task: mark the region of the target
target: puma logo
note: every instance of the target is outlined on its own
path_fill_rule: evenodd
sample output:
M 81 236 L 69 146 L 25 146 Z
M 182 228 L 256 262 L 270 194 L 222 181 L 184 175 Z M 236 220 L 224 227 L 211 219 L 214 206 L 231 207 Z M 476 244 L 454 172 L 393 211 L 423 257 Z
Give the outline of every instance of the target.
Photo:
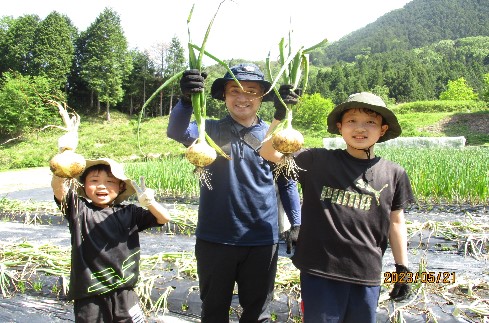
M 371 193 L 373 193 L 377 202 L 377 205 L 380 205 L 380 195 L 383 190 L 387 187 L 388 187 L 388 184 L 386 184 L 379 190 L 378 191 L 373 188 L 367 181 L 366 183 L 363 179 L 359 179 L 355 182 L 355 186 L 361 189 L 363 189 Z

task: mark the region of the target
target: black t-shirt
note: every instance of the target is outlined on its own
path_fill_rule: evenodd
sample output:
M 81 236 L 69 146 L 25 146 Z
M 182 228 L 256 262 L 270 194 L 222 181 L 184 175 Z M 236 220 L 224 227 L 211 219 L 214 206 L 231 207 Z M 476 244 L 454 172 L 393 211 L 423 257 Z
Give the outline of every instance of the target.
M 382 265 L 382 257 L 387 247 L 391 211 L 402 209 L 414 199 L 408 176 L 402 167 L 390 161 L 377 157 L 370 160 L 354 158 L 344 150 L 311 149 L 299 152 L 295 159 L 298 166 L 304 170 L 298 173 L 303 193 L 302 220 L 301 229 L 295 253 L 292 258 L 294 265 L 302 271 L 331 279 L 365 285 L 375 286 L 380 284 Z
M 121 204 L 106 208 L 99 208 L 71 191 L 66 195 L 66 205 L 56 200 L 69 224 L 72 245 L 70 283 L 68 298 L 72 300 L 107 293 L 122 288 L 133 288 L 138 280 L 139 272 L 140 250 L 139 236 L 138 232 L 154 226 L 160 226 L 154 216 L 147 210 L 132 204 L 125 205 Z

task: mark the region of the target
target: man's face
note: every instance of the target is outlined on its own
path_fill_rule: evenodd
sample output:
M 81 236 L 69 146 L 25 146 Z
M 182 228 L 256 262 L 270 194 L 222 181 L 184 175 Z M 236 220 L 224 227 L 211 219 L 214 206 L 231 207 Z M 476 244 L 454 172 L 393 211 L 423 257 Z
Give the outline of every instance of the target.
M 225 88 L 224 95 L 227 108 L 233 119 L 247 127 L 255 120 L 256 114 L 261 104 L 264 90 L 260 83 L 251 81 L 244 81 L 240 82 L 243 88 L 242 90 L 235 81 L 230 81 L 226 83 Z

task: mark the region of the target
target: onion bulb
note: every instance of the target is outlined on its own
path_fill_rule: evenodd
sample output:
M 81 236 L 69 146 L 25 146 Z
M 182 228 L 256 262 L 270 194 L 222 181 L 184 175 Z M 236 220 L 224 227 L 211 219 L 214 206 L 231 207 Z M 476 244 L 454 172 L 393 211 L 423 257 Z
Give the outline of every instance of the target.
M 86 164 L 85 158 L 81 154 L 76 153 L 72 150 L 64 150 L 63 152 L 56 155 L 50 160 L 50 169 L 56 176 L 64 178 L 74 178 L 80 175 L 84 171 Z
M 272 137 L 272 145 L 274 149 L 283 154 L 282 158 L 276 165 L 274 177 L 276 181 L 281 174 L 288 179 L 298 180 L 298 170 L 302 170 L 295 162 L 293 155 L 296 152 L 301 149 L 304 142 L 304 137 L 300 132 L 292 128 L 289 121 L 289 127 L 276 132 Z
M 187 148 L 185 155 L 188 160 L 192 164 L 197 167 L 204 167 L 210 165 L 217 157 L 217 152 L 209 145 L 204 141 L 199 141 L 201 142 L 196 142 Z
M 290 154 L 295 152 L 299 150 L 302 146 L 304 142 L 304 138 L 302 134 L 298 131 L 290 127 L 279 131 L 273 135 L 272 142 L 273 148 L 283 154 Z
M 217 153 L 215 149 L 210 146 L 205 140 L 201 140 L 197 139 L 191 146 L 187 148 L 185 155 L 188 161 L 195 166 L 194 172 L 198 178 L 202 186 L 207 186 L 207 188 L 211 190 L 212 186 L 210 182 L 210 172 L 203 167 L 210 165 L 217 157 Z

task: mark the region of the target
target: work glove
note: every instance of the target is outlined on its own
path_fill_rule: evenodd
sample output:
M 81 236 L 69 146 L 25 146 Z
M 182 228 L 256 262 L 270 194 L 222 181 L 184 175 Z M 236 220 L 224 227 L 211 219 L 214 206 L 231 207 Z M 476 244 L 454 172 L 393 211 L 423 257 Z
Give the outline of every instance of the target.
M 284 103 L 288 105 L 294 105 L 298 103 L 299 98 L 302 93 L 302 90 L 298 88 L 299 89 L 292 90 L 294 86 L 289 84 L 281 85 L 278 91 Z M 274 98 L 274 106 L 275 108 L 274 119 L 282 121 L 286 115 L 286 108 L 276 95 Z
M 292 226 L 287 232 L 286 239 L 287 248 L 286 253 L 290 255 L 293 247 L 295 248 L 297 240 L 298 240 L 300 228 L 300 225 L 294 225 L 296 226 Z
M 392 290 L 389 294 L 390 298 L 395 301 L 401 301 L 408 297 L 411 289 L 411 286 L 406 282 L 396 282 Z M 395 264 L 397 274 L 404 273 L 408 273 L 409 269 L 405 266 L 403 265 Z
M 154 190 L 146 187 L 143 176 L 140 177 L 140 182 L 139 186 L 134 180 L 131 180 L 131 182 L 136 191 L 137 197 L 139 202 L 142 207 L 146 207 L 146 208 L 152 205 L 157 202 L 156 201 L 154 195 Z
M 70 150 L 75 151 L 77 147 L 78 143 L 78 132 L 76 131 L 70 131 L 62 135 L 58 140 L 58 149 L 59 153 L 61 153 L 66 150 Z
M 187 104 L 191 104 L 191 94 L 199 93 L 204 91 L 204 81 L 207 77 L 207 73 L 201 72 L 197 69 L 185 70 L 180 80 L 180 84 L 181 92 L 182 93 L 181 98 L 182 102 Z

